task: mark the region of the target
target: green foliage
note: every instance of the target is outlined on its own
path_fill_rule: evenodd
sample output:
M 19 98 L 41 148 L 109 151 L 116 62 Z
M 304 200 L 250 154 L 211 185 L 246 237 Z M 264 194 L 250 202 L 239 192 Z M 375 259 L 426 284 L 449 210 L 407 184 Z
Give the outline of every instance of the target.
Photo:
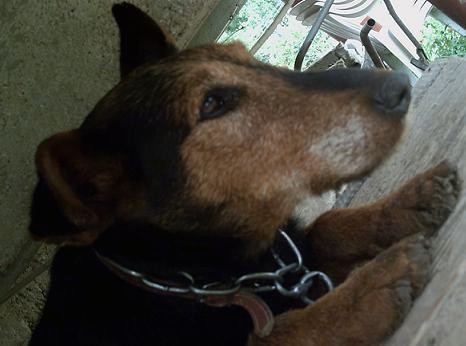
M 465 56 L 466 54 L 466 37 L 462 36 L 461 35 L 444 24 L 431 17 L 428 17 L 425 22 L 422 34 L 423 35 L 422 44 L 429 58 L 433 60 L 436 58 L 454 55 Z
M 222 42 L 241 41 L 250 49 L 270 24 L 278 13 L 284 2 L 280 0 L 247 0 L 245 4 L 227 27 L 218 41 Z M 304 26 L 293 17 L 287 15 L 275 31 L 256 54 L 256 58 L 272 64 L 292 68 L 298 51 L 310 28 Z M 422 43 L 429 57 L 433 60 L 438 57 L 454 55 L 466 56 L 466 38 L 451 29 L 433 18 L 429 16 L 424 25 Z M 316 37 L 303 63 L 303 69 L 307 68 L 335 46 L 336 42 L 321 30 Z
M 280 66 L 285 66 L 289 68 L 293 68 L 296 56 L 310 28 L 304 26 L 293 18 L 285 17 L 282 23 L 277 28 L 275 32 L 259 50 L 256 55 L 259 60 Z M 313 63 L 324 55 L 336 45 L 336 41 L 331 38 L 322 31 L 319 31 L 306 55 L 303 64 L 303 69 L 307 69 Z
M 247 0 L 243 7 L 229 24 L 219 40 L 219 41 L 224 43 L 241 40 L 248 48 L 251 48 L 274 18 L 283 4 L 281 0 L 268 1 L 260 0 Z
M 228 26 L 218 41 L 220 42 L 242 41 L 250 49 L 270 24 L 284 4 L 281 0 L 248 0 Z M 286 16 L 271 36 L 260 49 L 256 54 L 256 58 L 262 61 L 281 66 L 293 67 L 296 56 L 310 28 L 304 26 L 292 17 Z M 315 61 L 322 56 L 336 45 L 335 41 L 323 32 L 319 32 L 314 41 L 303 63 L 303 68 L 307 68 Z

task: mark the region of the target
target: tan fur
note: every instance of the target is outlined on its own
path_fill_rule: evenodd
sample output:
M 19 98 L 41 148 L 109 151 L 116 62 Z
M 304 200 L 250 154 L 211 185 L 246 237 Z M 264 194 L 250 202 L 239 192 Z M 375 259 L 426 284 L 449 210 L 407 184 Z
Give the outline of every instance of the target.
M 215 121 L 198 124 L 181 148 L 183 160 L 189 172 L 189 185 L 193 189 L 192 198 L 216 204 L 228 203 L 230 213 L 224 216 L 238 218 L 246 214 L 250 222 L 248 226 L 254 244 L 269 239 L 263 246 L 269 245 L 277 227 L 284 222 L 300 199 L 310 192 L 318 194 L 344 180 L 359 177 L 380 162 L 390 151 L 401 135 L 403 127 L 402 122 L 377 116 L 367 103 L 365 96 L 359 91 L 325 93 L 321 92 L 297 92 L 278 78 L 265 74 L 258 73 L 252 74 L 250 69 L 223 62 L 187 66 L 186 78 L 197 79 L 191 76 L 202 75 L 206 79 L 197 91 L 193 89 L 189 97 L 199 97 L 211 85 L 228 80 L 228 85 L 238 85 L 247 89 L 248 99 L 227 117 Z M 334 144 L 341 147 L 341 153 L 337 154 L 331 143 L 326 144 L 323 140 L 331 138 L 336 129 L 340 129 L 342 137 Z M 357 123 L 363 133 L 363 138 L 352 138 L 352 129 L 345 129 Z M 192 118 L 196 119 L 198 105 L 191 107 Z M 339 157 L 342 162 L 334 161 Z M 251 210 L 257 211 L 251 216 Z
M 144 48 L 162 46 L 160 52 L 174 52 L 153 62 L 143 55 L 140 66 L 135 66 L 129 54 L 130 65 L 121 67 L 122 81 L 98 103 L 81 128 L 54 136 L 43 142 L 37 152 L 37 170 L 69 224 L 70 229 L 62 235 L 40 235 L 41 240 L 79 245 L 90 245 L 111 225 L 137 220 L 151 229 L 176 234 L 229 236 L 243 240 L 246 249 L 237 258 L 256 258 L 271 246 L 278 228 L 286 222 L 300 202 L 309 195 L 317 195 L 369 173 L 390 155 L 402 135 L 404 126 L 403 114 L 393 115 L 376 108 L 374 92 L 362 82 L 353 88 L 339 88 L 338 81 L 329 81 L 338 87 L 306 88 L 281 77 L 279 68 L 267 67 L 253 58 L 241 44 L 211 45 L 175 53 L 167 40 L 155 44 L 144 37 Z M 373 345 L 380 343 L 396 328 L 428 279 L 429 255 L 428 243 L 423 236 L 407 237 L 420 232 L 430 235 L 442 224 L 455 204 L 459 186 L 455 169 L 444 163 L 412 180 L 395 193 L 369 206 L 353 209 L 333 210 L 320 216 L 305 232 L 305 240 L 312 255 L 311 268 L 326 271 L 341 284 L 336 290 L 305 309 L 289 311 L 277 317 L 276 327 L 264 340 L 251 335 L 250 345 L 288 346 Z M 218 86 L 239 87 L 244 94 L 233 109 L 214 119 L 201 119 L 200 110 L 209 91 Z M 179 158 L 180 162 L 171 176 L 159 186 L 150 179 Z M 197 212 L 212 209 L 209 220 L 189 216 L 192 208 Z M 383 84 L 389 72 L 372 72 L 371 77 Z M 156 147 L 132 148 L 144 134 L 147 142 Z M 158 125 L 167 127 L 158 139 L 145 129 L 158 130 Z M 144 25 L 161 32 L 150 19 L 144 17 Z M 186 133 L 179 141 L 170 141 L 170 135 Z M 159 141 L 176 146 L 172 148 L 157 146 Z M 165 97 L 156 110 L 153 105 L 159 97 Z M 138 12 L 128 3 L 119 7 Z M 165 157 L 161 154 L 173 149 L 173 156 Z M 164 89 L 165 95 L 154 92 Z M 161 162 L 157 168 L 153 162 Z

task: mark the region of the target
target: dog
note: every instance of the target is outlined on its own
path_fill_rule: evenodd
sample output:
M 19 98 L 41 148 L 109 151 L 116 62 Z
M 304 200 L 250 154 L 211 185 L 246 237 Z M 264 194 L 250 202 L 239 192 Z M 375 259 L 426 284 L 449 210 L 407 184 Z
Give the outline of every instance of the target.
M 120 82 L 98 102 L 79 128 L 54 135 L 39 144 L 36 155 L 38 182 L 32 198 L 30 232 L 35 239 L 61 245 L 51 267 L 51 282 L 44 309 L 29 345 L 289 345 L 377 345 L 393 333 L 429 279 L 430 237 L 441 226 L 456 203 L 460 184 L 454 167 L 445 162 L 413 178 L 392 194 L 370 205 L 357 208 L 330 210 L 306 226 L 294 217 L 305 199 L 367 175 L 388 158 L 401 138 L 410 101 L 409 80 L 401 73 L 381 71 L 339 70 L 300 73 L 264 64 L 254 59 L 240 43 L 210 45 L 179 51 L 171 38 L 148 15 L 129 3 L 120 3 L 111 8 L 120 30 Z

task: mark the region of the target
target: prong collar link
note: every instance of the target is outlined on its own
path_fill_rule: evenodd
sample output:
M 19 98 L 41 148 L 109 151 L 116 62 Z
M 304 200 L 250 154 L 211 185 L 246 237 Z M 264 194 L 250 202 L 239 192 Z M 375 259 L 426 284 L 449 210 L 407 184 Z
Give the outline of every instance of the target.
M 157 280 L 153 276 L 130 269 L 101 254 L 94 250 L 98 258 L 108 267 L 124 276 L 130 277 L 137 282 L 141 286 L 151 291 L 174 296 L 179 296 L 184 297 L 189 296 L 202 301 L 207 297 L 212 296 L 233 296 L 241 290 L 252 293 L 277 292 L 283 296 L 295 299 L 299 299 L 307 305 L 314 302 L 308 296 L 309 290 L 317 279 L 326 287 L 327 291 L 333 290 L 333 284 L 331 280 L 325 273 L 318 271 L 310 271 L 303 263 L 302 256 L 298 248 L 286 232 L 279 228 L 278 233 L 285 242 L 289 248 L 294 258 L 294 262 L 286 264 L 278 253 L 272 248 L 272 254 L 278 268 L 274 271 L 268 272 L 259 272 L 246 274 L 228 283 L 222 282 L 216 282 L 200 285 L 197 284 L 195 278 L 190 274 L 186 272 L 179 272 L 180 282 L 169 282 L 165 280 Z M 285 285 L 285 278 L 291 274 L 298 277 L 297 282 L 293 285 Z

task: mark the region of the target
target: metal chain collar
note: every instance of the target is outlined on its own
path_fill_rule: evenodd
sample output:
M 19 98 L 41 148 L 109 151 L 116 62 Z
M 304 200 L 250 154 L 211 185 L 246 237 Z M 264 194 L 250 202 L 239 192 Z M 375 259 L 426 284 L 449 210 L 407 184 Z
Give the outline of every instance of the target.
M 149 275 L 125 267 L 96 251 L 95 252 L 98 258 L 106 265 L 112 269 L 132 278 L 141 286 L 153 291 L 174 296 L 191 296 L 202 302 L 206 297 L 213 296 L 232 296 L 241 290 L 251 293 L 277 292 L 283 296 L 295 299 L 299 299 L 307 305 L 314 302 L 306 295 L 316 279 L 322 282 L 328 291 L 333 290 L 333 285 L 331 280 L 325 273 L 318 271 L 310 271 L 303 263 L 302 256 L 298 248 L 287 234 L 279 228 L 278 233 L 285 241 L 291 251 L 295 260 L 287 265 L 273 248 L 272 255 L 278 267 L 275 271 L 250 273 L 242 276 L 228 283 L 222 282 L 215 282 L 199 285 L 191 274 L 184 272 L 177 272 L 180 278 L 180 282 L 169 282 L 155 279 Z M 285 279 L 291 275 L 298 278 L 297 282 L 293 285 L 285 285 Z

